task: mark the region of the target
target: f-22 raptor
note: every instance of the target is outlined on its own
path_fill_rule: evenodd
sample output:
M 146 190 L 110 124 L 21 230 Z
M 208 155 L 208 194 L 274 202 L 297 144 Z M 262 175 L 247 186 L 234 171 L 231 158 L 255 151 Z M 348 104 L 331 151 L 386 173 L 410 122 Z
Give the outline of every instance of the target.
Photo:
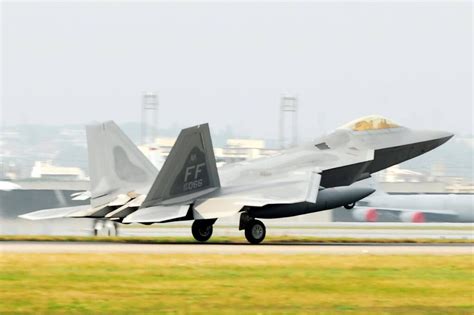
M 163 166 L 159 172 L 115 124 L 111 121 L 86 127 L 89 157 L 91 205 L 87 206 L 42 210 L 20 216 L 32 220 L 66 217 L 107 219 L 122 223 L 137 223 L 148 224 L 187 220 L 193 220 L 192 233 L 197 241 L 205 242 L 211 237 L 216 220 L 223 217 L 240 215 L 239 230 L 244 230 L 247 240 L 254 244 L 262 242 L 266 234 L 266 227 L 258 218 L 280 218 L 300 215 L 345 206 L 350 207 L 375 191 L 370 187 L 356 187 L 353 183 L 370 177 L 373 173 L 423 154 L 439 146 L 449 140 L 454 134 L 438 131 L 418 131 L 403 127 L 381 116 L 368 116 L 351 122 L 316 140 L 281 152 L 273 156 L 217 167 L 208 124 L 203 124 L 182 130 Z

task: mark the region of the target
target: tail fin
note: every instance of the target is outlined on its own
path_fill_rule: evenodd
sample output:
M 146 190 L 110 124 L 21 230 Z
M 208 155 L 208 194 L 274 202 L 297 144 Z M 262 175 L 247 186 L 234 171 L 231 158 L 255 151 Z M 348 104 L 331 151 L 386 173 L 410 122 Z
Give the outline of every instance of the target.
M 87 141 L 88 145 L 91 200 L 93 206 L 103 204 L 112 200 L 119 194 L 132 192 L 143 193 L 147 191 L 139 191 L 145 189 L 150 186 L 158 172 L 152 164 L 135 145 L 120 129 L 112 120 L 104 123 L 86 126 Z
M 181 203 L 187 202 L 212 191 L 220 187 L 220 183 L 208 124 L 204 124 L 181 130 L 176 142 L 141 207 L 148 207 L 160 204 Z

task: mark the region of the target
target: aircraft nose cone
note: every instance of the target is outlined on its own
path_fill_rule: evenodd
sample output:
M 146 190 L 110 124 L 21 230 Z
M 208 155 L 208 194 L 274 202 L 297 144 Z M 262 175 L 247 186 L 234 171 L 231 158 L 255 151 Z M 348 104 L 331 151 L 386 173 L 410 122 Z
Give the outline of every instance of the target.
M 450 132 L 442 131 L 419 131 L 420 139 L 416 145 L 416 149 L 411 153 L 413 153 L 412 157 L 420 155 L 440 146 L 446 142 L 454 136 L 454 134 Z
M 453 137 L 454 135 L 454 134 L 450 132 L 440 131 L 442 132 L 437 132 L 439 133 L 438 138 L 438 139 L 443 141 L 443 143 L 447 141 Z
M 430 131 L 430 138 L 431 140 L 436 142 L 437 146 L 439 146 L 443 144 L 453 137 L 454 135 L 453 133 L 444 131 Z
M 419 140 L 415 141 L 417 142 L 433 141 L 441 145 L 453 137 L 454 135 L 453 133 L 445 131 L 433 130 L 426 130 L 424 131 L 414 131 L 414 136 Z

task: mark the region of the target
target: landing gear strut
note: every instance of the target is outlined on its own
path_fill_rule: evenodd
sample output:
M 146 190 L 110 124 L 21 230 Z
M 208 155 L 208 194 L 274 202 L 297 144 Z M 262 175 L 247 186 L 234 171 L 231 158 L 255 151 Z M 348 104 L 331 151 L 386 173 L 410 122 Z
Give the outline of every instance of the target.
M 93 224 L 93 228 L 92 228 L 94 237 L 95 236 L 118 236 L 119 231 L 118 233 L 119 227 L 118 229 L 118 224 L 109 220 L 104 220 L 96 219 L 98 220 L 94 220 Z
M 192 225 L 192 234 L 196 241 L 203 242 L 209 240 L 212 235 L 213 231 L 213 224 L 216 220 L 195 220 Z
M 344 205 L 344 208 L 348 210 L 349 210 L 354 208 L 356 204 L 355 202 L 350 204 Z

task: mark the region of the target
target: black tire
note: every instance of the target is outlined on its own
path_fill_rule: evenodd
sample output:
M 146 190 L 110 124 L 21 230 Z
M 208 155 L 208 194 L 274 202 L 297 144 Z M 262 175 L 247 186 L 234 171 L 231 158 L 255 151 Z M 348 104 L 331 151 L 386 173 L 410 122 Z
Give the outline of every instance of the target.
M 348 210 L 349 210 L 354 208 L 356 204 L 355 202 L 350 204 L 344 205 L 344 208 Z
M 248 241 L 252 244 L 257 244 L 261 243 L 264 239 L 266 234 L 266 230 L 265 226 L 261 221 L 257 220 L 253 220 L 249 222 L 248 223 L 245 229 L 245 236 Z
M 193 222 L 192 229 L 192 234 L 196 241 L 203 242 L 209 240 L 212 235 L 213 231 L 213 225 L 208 222 L 197 220 Z

